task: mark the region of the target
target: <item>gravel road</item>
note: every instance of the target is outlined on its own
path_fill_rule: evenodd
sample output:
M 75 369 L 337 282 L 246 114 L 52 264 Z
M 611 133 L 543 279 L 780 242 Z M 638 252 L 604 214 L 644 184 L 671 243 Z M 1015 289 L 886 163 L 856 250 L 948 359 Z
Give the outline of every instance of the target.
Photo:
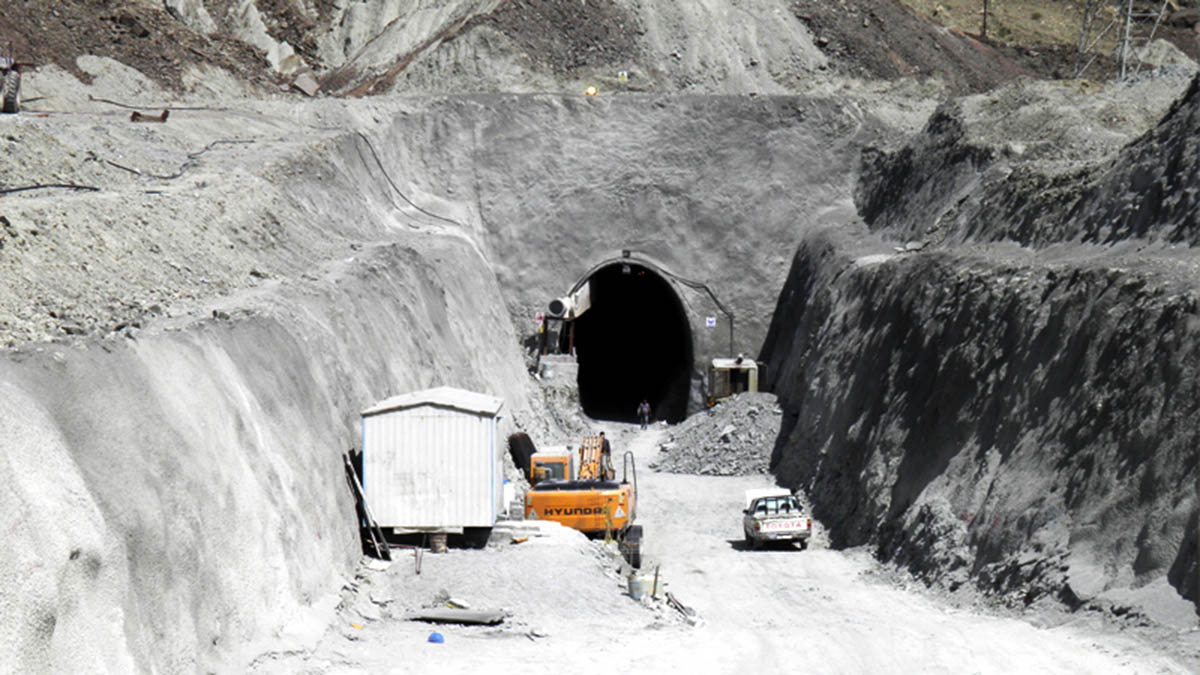
M 714 477 L 656 473 L 642 476 L 639 518 L 646 530 L 645 556 L 651 565 L 659 562 L 677 597 L 697 610 L 704 623 L 669 644 L 646 645 L 646 654 L 634 663 L 658 669 L 689 662 L 708 672 L 735 672 L 782 667 L 829 672 L 929 672 L 968 673 L 1047 672 L 1188 672 L 1180 665 L 1152 655 L 1147 648 L 1121 635 L 1097 633 L 1066 625 L 1041 630 L 1022 620 L 976 614 L 946 605 L 924 593 L 901 589 L 874 576 L 877 564 L 866 550 L 837 551 L 822 547 L 820 535 L 809 549 L 743 550 L 740 513 L 745 488 L 771 486 L 770 476 Z M 643 462 L 654 456 L 660 430 L 638 436 L 631 446 Z
M 835 673 L 900 672 L 969 673 L 1188 672 L 1184 665 L 1154 654 L 1149 646 L 1113 629 L 1079 624 L 1040 629 L 1025 621 L 954 608 L 928 593 L 902 588 L 878 575 L 879 567 L 866 550 L 837 551 L 826 548 L 819 533 L 810 549 L 742 550 L 740 514 L 743 490 L 770 485 L 770 476 L 715 477 L 643 471 L 639 475 L 641 496 L 638 519 L 645 527 L 644 572 L 659 567 L 665 588 L 696 612 L 697 620 L 688 623 L 660 601 L 638 603 L 622 593 L 623 583 L 602 545 L 557 527 L 523 544 L 424 556 L 422 575 L 414 576 L 407 556 L 386 572 L 360 573 L 356 592 L 315 649 L 286 644 L 257 658 L 252 671 L 281 673 L 434 672 L 452 669 L 462 672 L 665 672 L 733 673 L 776 668 Z M 479 608 L 503 608 L 511 617 L 498 628 L 454 626 L 432 627 L 395 618 L 448 594 Z M 606 425 L 619 450 L 629 448 L 646 468 L 667 432 L 659 427 L 639 434 L 630 427 Z M 432 645 L 425 640 L 436 629 L 446 642 Z

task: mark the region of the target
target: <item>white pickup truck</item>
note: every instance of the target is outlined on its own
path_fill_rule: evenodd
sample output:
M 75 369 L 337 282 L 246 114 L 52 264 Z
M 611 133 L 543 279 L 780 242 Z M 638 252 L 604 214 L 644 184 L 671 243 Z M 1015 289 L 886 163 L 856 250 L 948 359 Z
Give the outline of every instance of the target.
M 746 490 L 746 506 L 744 510 L 743 526 L 747 548 L 758 549 L 764 542 L 785 541 L 798 543 L 801 549 L 806 549 L 812 530 L 812 517 L 804 513 L 799 500 L 783 487 Z

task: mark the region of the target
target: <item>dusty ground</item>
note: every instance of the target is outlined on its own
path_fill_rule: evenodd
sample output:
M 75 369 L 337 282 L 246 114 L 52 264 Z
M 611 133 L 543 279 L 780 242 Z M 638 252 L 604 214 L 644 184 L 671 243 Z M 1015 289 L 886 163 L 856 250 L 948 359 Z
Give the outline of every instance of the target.
M 883 576 L 867 550 L 833 551 L 817 543 L 807 549 L 744 550 L 741 539 L 741 496 L 746 488 L 771 485 L 767 477 L 711 477 L 643 472 L 639 475 L 639 520 L 646 530 L 644 573 L 659 570 L 663 588 L 697 613 L 693 622 L 653 599 L 637 602 L 625 594 L 618 562 L 598 543 L 556 528 L 523 543 L 423 556 L 420 576 L 414 573 L 413 555 L 405 551 L 387 572 L 363 571 L 344 597 L 343 608 L 314 649 L 266 652 L 254 661 L 252 672 L 281 673 L 427 672 L 440 669 L 517 671 L 536 663 L 537 669 L 593 673 L 612 672 L 614 662 L 633 672 L 733 672 L 801 667 L 833 672 L 1090 672 L 1185 673 L 1200 665 L 1200 653 L 1187 642 L 1196 633 L 1144 635 L 1112 629 L 1090 619 L 1039 614 L 1022 617 L 994 615 L 962 603 L 953 604 Z M 411 609 L 443 603 L 448 595 L 478 609 L 506 609 L 512 616 L 498 627 L 433 626 L 400 618 Z M 645 466 L 666 432 L 609 428 Z M 426 642 L 434 630 L 445 636 L 442 645 Z

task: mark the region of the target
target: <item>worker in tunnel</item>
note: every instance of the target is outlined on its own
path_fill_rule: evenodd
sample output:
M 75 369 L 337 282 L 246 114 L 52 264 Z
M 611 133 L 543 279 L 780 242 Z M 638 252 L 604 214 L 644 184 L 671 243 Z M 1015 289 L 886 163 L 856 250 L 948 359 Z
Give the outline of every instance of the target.
M 637 409 L 637 413 L 642 430 L 646 430 L 648 426 L 651 412 L 651 408 L 649 403 L 644 397 Z

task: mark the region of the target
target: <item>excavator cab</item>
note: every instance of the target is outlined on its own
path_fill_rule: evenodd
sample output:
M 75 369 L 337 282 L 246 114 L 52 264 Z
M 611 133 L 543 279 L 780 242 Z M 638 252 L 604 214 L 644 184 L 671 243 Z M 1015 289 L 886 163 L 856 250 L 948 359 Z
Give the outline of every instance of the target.
M 551 451 L 534 453 L 530 458 L 529 472 L 528 479 L 531 486 L 547 480 L 568 481 L 572 479 L 574 475 L 573 455 L 569 448 L 564 451 Z

